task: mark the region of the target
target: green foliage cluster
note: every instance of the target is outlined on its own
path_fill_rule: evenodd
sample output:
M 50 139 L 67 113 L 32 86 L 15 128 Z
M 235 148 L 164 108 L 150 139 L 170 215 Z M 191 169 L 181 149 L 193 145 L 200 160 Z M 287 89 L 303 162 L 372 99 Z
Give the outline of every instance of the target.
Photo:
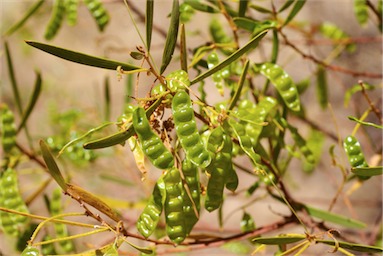
M 143 255 L 155 255 L 161 244 L 184 246 L 185 250 L 193 250 L 194 245 L 213 245 L 221 243 L 233 250 L 247 248 L 245 243 L 232 243 L 249 237 L 256 254 L 266 246 L 277 245 L 273 250 L 277 255 L 302 254 L 317 243 L 324 244 L 345 255 L 354 255 L 350 252 L 383 253 L 383 248 L 358 241 L 351 241 L 332 227 L 333 224 L 350 229 L 366 228 L 366 224 L 358 220 L 333 213 L 331 205 L 328 210 L 320 209 L 294 199 L 289 192 L 286 180 L 295 163 L 300 163 L 304 174 L 315 174 L 325 154 L 324 146 L 327 139 L 338 140 L 337 136 L 311 122 L 309 104 L 303 100 L 307 87 L 315 87 L 318 105 L 322 111 L 331 111 L 329 70 L 341 72 L 357 77 L 381 79 L 383 74 L 361 72 L 332 65 L 330 59 L 322 60 L 305 53 L 290 41 L 285 31 L 292 29 L 305 33 L 305 25 L 296 21 L 297 15 L 307 6 L 305 0 L 286 0 L 279 7 L 271 3 L 262 5 L 256 1 L 227 1 L 173 0 L 169 15 L 169 21 L 160 64 L 153 61 L 152 33 L 162 29 L 155 26 L 153 17 L 158 5 L 152 0 L 147 0 L 145 13 L 136 10 L 128 0 L 123 2 L 142 41 L 136 52 L 131 52 L 131 62 L 126 63 L 83 53 L 42 42 L 26 41 L 32 47 L 71 62 L 114 71 L 118 78 L 127 76 L 129 97 L 125 97 L 124 110 L 114 123 L 110 121 L 110 107 L 109 80 L 105 79 L 105 114 L 107 121 L 85 132 L 76 130 L 76 124 L 82 118 L 75 112 L 69 111 L 54 118 L 59 127 L 54 136 L 47 136 L 40 141 L 40 150 L 35 150 L 33 146 L 36 142 L 29 133 L 27 121 L 42 93 L 42 73 L 36 72 L 35 87 L 25 108 L 21 99 L 9 47 L 4 43 L 5 53 L 15 104 L 1 105 L 1 128 L 3 155 L 0 177 L 0 222 L 4 235 L 17 237 L 23 245 L 22 255 L 74 254 L 77 248 L 71 239 L 111 231 L 113 241 L 99 248 L 84 252 L 80 255 L 117 255 L 123 244 L 128 244 Z M 153 183 L 152 194 L 146 198 L 134 229 L 126 227 L 123 203 L 112 204 L 112 199 L 104 199 L 72 183 L 77 173 L 63 173 L 56 159 L 62 155 L 79 169 L 100 157 L 113 158 L 118 153 L 110 155 L 96 154 L 96 149 L 109 148 L 115 149 L 128 143 L 137 166 L 145 180 L 150 169 L 159 169 L 160 175 Z M 339 192 L 334 198 L 334 204 L 346 184 L 353 184 L 353 188 L 345 192 L 349 195 L 366 181 L 382 174 L 382 166 L 376 163 L 367 164 L 357 132 L 367 127 L 379 130 L 383 129 L 381 112 L 371 100 L 367 91 L 377 92 L 379 86 L 360 81 L 344 93 L 345 106 L 349 104 L 354 93 L 362 93 L 367 102 L 367 108 L 361 116 L 348 118 L 356 124 L 354 130 L 338 144 L 333 144 L 329 150 L 333 163 L 343 173 Z M 239 207 L 243 217 L 238 222 L 239 233 L 230 236 L 200 235 L 194 232 L 202 214 L 217 212 L 220 228 L 224 227 L 223 206 L 229 196 L 236 197 L 245 192 L 254 201 Z M 279 222 L 258 228 L 250 210 L 259 198 L 253 195 L 262 189 L 266 195 L 289 209 L 290 215 L 281 217 Z M 45 34 L 45 40 L 52 40 L 62 28 L 64 17 L 72 27 L 80 18 L 77 13 L 81 5 L 78 0 L 55 0 Z M 40 185 L 34 196 L 24 200 L 19 190 L 20 162 L 25 155 L 49 175 L 49 181 Z M 359 45 L 337 25 L 326 21 L 312 30 L 335 46 L 330 58 L 338 58 L 343 54 L 353 54 Z M 278 58 L 283 44 L 317 66 L 309 78 L 298 82 L 284 69 Z M 364 26 L 371 20 L 376 21 L 380 33 L 382 25 L 381 0 L 376 7 L 368 1 L 354 0 L 354 7 L 356 20 Z M 209 19 L 206 30 L 211 39 L 189 49 L 188 39 L 195 35 L 186 28 L 198 15 L 206 15 Z M 83 0 L 102 33 L 106 29 L 110 19 L 118 18 L 108 13 L 106 2 L 98 0 Z M 59 187 L 48 196 L 44 196 L 50 217 L 29 213 L 28 204 L 46 191 L 52 177 Z M 6 31 L 4 36 L 10 36 L 36 16 L 40 8 L 47 6 L 44 0 L 39 0 L 31 6 L 22 19 Z M 131 94 L 134 76 L 138 85 L 144 73 L 153 81 L 144 98 Z M 62 192 L 81 205 L 86 213 L 66 213 L 62 201 Z M 288 224 L 296 224 L 304 230 L 304 234 L 284 234 L 281 228 Z M 251 57 L 266 43 L 271 44 L 270 52 L 261 60 Z M 87 216 L 94 219 L 98 225 L 63 219 L 72 216 Z M 145 40 L 133 17 L 133 11 L 143 17 L 146 35 Z M 92 229 L 74 236 L 67 230 L 71 225 Z M 349 161 L 348 165 L 342 164 L 335 152 L 335 147 L 341 148 Z M 311 127 L 308 137 L 299 127 L 295 119 L 300 119 Z M 241 186 L 244 172 L 256 181 L 248 187 Z M 26 133 L 30 149 L 18 143 L 21 130 Z M 142 247 L 131 242 L 132 238 L 150 242 L 155 245 Z M 279 232 L 278 236 L 270 237 L 258 236 L 273 230 Z M 16 106 L 20 121 L 15 123 L 12 105 Z M 373 148 L 380 148 L 375 153 L 381 155 L 381 146 L 372 140 Z M 323 233 L 310 232 L 309 224 L 314 226 Z M 42 228 L 53 222 L 54 232 Z M 30 219 L 43 220 L 37 226 Z M 113 124 L 119 131 L 105 128 Z M 247 168 L 238 162 L 246 159 Z M 377 121 L 365 121 L 375 115 Z M 151 168 L 147 168 L 145 159 L 149 160 Z M 311 76 L 315 76 L 315 83 L 310 82 Z M 38 242 L 40 232 L 45 236 Z M 22 232 L 29 234 L 26 240 Z

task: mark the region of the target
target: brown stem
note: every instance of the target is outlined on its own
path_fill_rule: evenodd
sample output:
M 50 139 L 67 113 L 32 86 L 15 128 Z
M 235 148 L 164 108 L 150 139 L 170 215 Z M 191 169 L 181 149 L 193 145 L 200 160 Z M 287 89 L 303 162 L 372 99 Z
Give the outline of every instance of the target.
M 371 109 L 375 114 L 380 122 L 381 123 L 383 123 L 382 116 L 382 115 L 379 109 L 376 108 L 374 104 L 369 97 L 365 89 L 365 87 L 363 81 L 358 81 L 358 82 L 362 89 L 362 93 L 367 101 Z
M 382 25 L 382 17 L 378 10 L 375 7 L 371 2 L 372 1 L 368 0 L 366 2 L 367 5 L 375 15 L 377 18 L 379 23 L 379 27 L 383 26 Z
M 355 77 L 362 77 L 377 78 L 382 78 L 383 74 L 380 73 L 360 72 L 344 68 L 344 67 L 327 64 L 327 63 L 314 57 L 314 56 L 305 53 L 301 50 L 289 40 L 285 34 L 279 28 L 278 33 L 283 37 L 285 44 L 289 46 L 293 49 L 304 58 L 312 61 L 317 64 L 321 65 L 326 68 L 334 71 L 343 73 L 348 74 Z

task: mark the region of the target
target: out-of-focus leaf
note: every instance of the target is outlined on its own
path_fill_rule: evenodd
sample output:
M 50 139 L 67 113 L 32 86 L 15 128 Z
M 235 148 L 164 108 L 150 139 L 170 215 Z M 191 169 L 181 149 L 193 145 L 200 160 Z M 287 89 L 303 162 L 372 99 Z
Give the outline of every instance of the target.
M 102 68 L 107 69 L 116 70 L 119 65 L 122 69 L 126 71 L 141 70 L 141 68 L 137 66 L 132 65 L 116 61 L 106 59 L 85 54 L 66 49 L 57 47 L 52 45 L 31 41 L 26 41 L 27 44 L 31 46 L 53 55 L 66 60 L 85 65 Z
M 105 114 L 105 120 L 109 120 L 110 118 L 111 105 L 110 90 L 109 77 L 105 77 L 104 84 L 104 96 L 105 108 L 104 106 Z
M 171 18 L 169 27 L 166 39 L 164 51 L 163 50 L 162 62 L 160 70 L 160 75 L 164 72 L 166 68 L 169 64 L 172 58 L 176 44 L 178 36 L 179 22 L 179 18 L 180 14 L 179 9 L 179 4 L 178 0 L 173 0 L 173 5 L 171 14 Z
M 340 215 L 336 214 L 326 211 L 315 208 L 310 206 L 304 205 L 305 208 L 309 215 L 320 219 L 324 221 L 326 221 L 343 226 L 343 227 L 354 228 L 365 228 L 366 224 L 357 220 L 353 219 Z
M 363 88 L 362 88 L 360 84 L 356 84 L 351 87 L 352 88 L 347 89 L 347 90 L 344 95 L 344 106 L 346 107 L 348 106 L 352 95 L 356 93 L 357 92 L 362 91 Z M 376 87 L 367 83 L 363 83 L 363 86 L 365 90 L 374 90 L 375 88 Z
M 358 119 L 357 118 L 352 116 L 348 116 L 348 119 L 354 121 L 363 125 L 369 126 L 380 129 L 383 129 L 383 126 L 381 125 L 379 125 L 369 122 L 362 121 Z
M 245 15 L 249 2 L 248 0 L 241 0 L 243 1 L 239 1 L 239 5 L 238 16 L 241 17 L 245 16 Z
M 306 0 L 297 0 L 293 7 L 293 8 L 289 14 L 283 25 L 284 26 L 286 26 L 299 12 L 306 2 Z
M 337 242 L 340 248 L 348 249 L 351 250 L 359 252 L 372 253 L 381 253 L 383 252 L 383 248 L 378 247 L 374 246 L 365 245 L 338 241 Z M 316 243 L 321 243 L 329 245 L 336 246 L 336 244 L 334 240 L 316 240 L 315 239 Z
M 271 245 L 281 245 L 293 243 L 301 241 L 307 238 L 305 237 L 307 236 L 300 234 L 284 234 L 274 237 L 260 237 L 254 238 L 251 240 L 253 243 L 257 243 Z
M 251 32 L 255 35 L 261 31 L 268 29 L 276 28 L 278 22 L 270 20 L 258 21 L 243 17 L 236 17 L 234 18 L 233 19 L 234 23 L 239 27 Z
M 310 79 L 308 78 L 297 82 L 296 85 L 297 89 L 299 94 L 303 94 L 309 86 L 310 84 Z
M 340 44 L 339 43 L 343 41 L 347 51 L 350 52 L 354 52 L 356 49 L 356 44 L 347 42 L 349 38 L 347 34 L 334 24 L 330 22 L 325 22 L 323 23 L 322 23 L 319 29 L 322 35 L 337 42 L 336 47 Z
M 19 114 L 22 114 L 22 105 L 19 91 L 18 86 L 15 75 L 13 65 L 10 51 L 8 45 L 8 44 L 5 40 L 4 44 L 6 56 L 7 63 L 9 76 L 11 81 L 12 88 L 15 99 L 16 104 Z
M 151 41 L 153 27 L 153 22 L 154 4 L 154 0 L 147 0 L 146 3 L 146 40 L 147 50 L 150 51 Z
M 351 171 L 355 174 L 359 176 L 364 176 L 369 177 L 381 175 L 383 174 L 383 166 L 376 166 L 374 167 L 355 167 L 351 168 Z
M 323 133 L 319 131 L 313 129 L 310 133 L 308 139 L 307 137 L 306 143 L 307 147 L 311 150 L 314 160 L 313 163 L 305 162 L 303 162 L 303 171 L 309 173 L 313 171 L 316 166 L 319 162 L 322 156 L 322 149 L 325 137 Z
M 33 5 L 28 10 L 22 18 L 21 20 L 20 20 L 6 31 L 3 35 L 8 36 L 12 34 L 24 25 L 27 20 L 39 9 L 44 2 L 46 0 L 39 0 Z
M 184 2 L 192 7 L 193 7 L 193 9 L 203 12 L 212 13 L 218 13 L 221 11 L 214 6 L 209 5 L 202 3 L 198 0 L 185 0 Z
M 34 108 L 40 94 L 41 90 L 41 85 L 42 83 L 41 76 L 40 72 L 36 72 L 37 75 L 34 87 L 33 92 L 31 96 L 30 100 L 27 106 L 25 111 L 23 113 L 20 124 L 17 130 L 18 133 L 25 125 L 31 113 Z
M 368 16 L 368 6 L 366 0 L 354 0 L 354 12 L 357 19 L 360 25 L 365 25 L 367 22 L 369 17 Z
M 250 5 L 250 7 L 253 9 L 261 13 L 265 13 L 270 14 L 272 13 L 272 10 L 270 10 L 261 6 L 253 4 L 252 2 Z
M 211 69 L 210 69 L 194 78 L 194 79 L 189 83 L 194 84 L 200 81 L 225 67 L 239 58 L 247 52 L 255 48 L 258 44 L 261 39 L 266 35 L 267 31 L 267 30 L 260 33 L 251 40 L 245 45 L 241 48 L 236 51 L 227 58 Z
M 293 4 L 295 0 L 287 0 L 281 7 L 278 11 L 278 13 L 282 12 L 288 8 L 289 8 L 291 4 Z
M 328 87 L 326 75 L 326 70 L 322 65 L 318 65 L 317 70 L 317 82 L 316 86 L 317 90 L 317 97 L 320 105 L 322 109 L 326 109 L 328 105 Z
M 134 248 L 142 253 L 147 254 L 151 254 L 153 253 L 153 249 L 149 248 L 141 247 L 127 241 L 128 240 L 123 240 L 127 243 Z
M 249 232 L 254 230 L 255 228 L 255 224 L 253 218 L 246 212 L 244 212 L 240 225 L 241 227 L 241 231 L 244 232 Z
M 49 148 L 44 141 L 40 140 L 40 146 L 42 153 L 45 164 L 46 163 L 48 170 L 51 175 L 62 189 L 66 192 L 68 187 L 56 163 L 52 154 L 49 149 Z

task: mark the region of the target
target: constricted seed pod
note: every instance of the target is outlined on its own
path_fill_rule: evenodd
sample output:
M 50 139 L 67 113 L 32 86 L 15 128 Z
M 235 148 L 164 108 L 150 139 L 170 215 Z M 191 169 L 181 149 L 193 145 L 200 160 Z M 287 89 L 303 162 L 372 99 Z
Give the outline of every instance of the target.
M 173 156 L 170 152 L 165 146 L 159 136 L 152 131 L 151 127 L 148 120 L 144 109 L 138 106 L 133 113 L 133 126 L 138 137 L 141 143 L 142 149 L 145 155 L 146 155 L 153 165 L 160 169 L 169 169 L 174 165 L 174 161 Z
M 195 119 L 194 112 L 190 98 L 186 91 L 180 90 L 174 95 L 172 103 L 172 107 L 173 117 L 177 135 L 179 138 L 181 145 L 185 152 L 187 158 L 193 163 L 198 166 L 202 168 L 206 168 L 211 162 L 211 158 L 203 143 L 200 135 L 198 131 Z

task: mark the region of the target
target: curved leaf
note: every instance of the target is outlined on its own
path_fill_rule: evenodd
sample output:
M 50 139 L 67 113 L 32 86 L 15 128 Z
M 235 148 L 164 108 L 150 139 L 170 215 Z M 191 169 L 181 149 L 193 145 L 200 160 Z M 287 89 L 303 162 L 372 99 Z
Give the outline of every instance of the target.
M 102 68 L 107 69 L 116 70 L 119 65 L 123 70 L 128 71 L 141 69 L 140 67 L 120 62 L 93 56 L 78 52 L 62 48 L 47 44 L 37 42 L 33 41 L 26 41 L 27 44 L 31 46 L 53 55 L 66 60 L 85 65 Z
M 245 45 L 244 46 L 233 53 L 227 58 L 215 66 L 211 69 L 210 69 L 196 77 L 190 82 L 190 84 L 194 84 L 206 78 L 225 67 L 239 58 L 247 52 L 255 48 L 258 44 L 261 39 L 267 34 L 268 30 L 265 30 L 256 36 Z
M 305 235 L 297 234 L 284 234 L 286 235 L 281 235 L 274 237 L 258 237 L 251 240 L 253 243 L 257 243 L 271 245 L 280 245 L 293 243 L 298 242 L 305 239 L 306 237 Z
M 338 241 L 338 244 L 340 248 L 342 248 L 360 252 L 373 253 L 381 253 L 383 252 L 383 248 L 378 247 L 374 246 L 365 245 L 359 244 L 350 243 Z M 336 245 L 335 241 L 331 240 L 316 240 L 316 243 L 321 243 L 334 246 Z
M 383 166 L 378 166 L 374 167 L 355 167 L 351 169 L 352 172 L 357 175 L 360 176 L 368 177 L 382 175 L 383 173 Z

